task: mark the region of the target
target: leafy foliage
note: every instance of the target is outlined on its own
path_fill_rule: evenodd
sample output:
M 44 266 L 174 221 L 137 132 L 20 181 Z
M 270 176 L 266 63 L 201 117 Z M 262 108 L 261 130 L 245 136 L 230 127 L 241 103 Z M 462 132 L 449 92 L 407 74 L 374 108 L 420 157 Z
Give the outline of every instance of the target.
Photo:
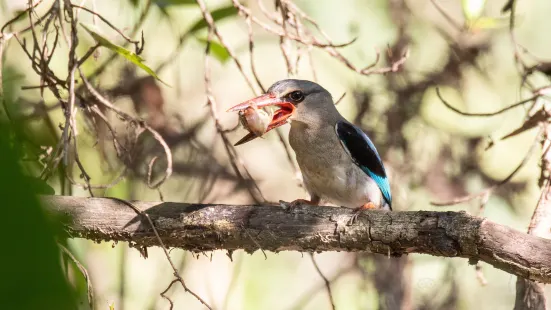
M 153 70 L 144 64 L 144 59 L 140 56 L 123 47 L 113 43 L 111 41 L 94 29 L 95 27 L 81 23 L 81 26 L 96 40 L 98 44 L 111 50 L 117 53 L 125 58 L 142 69 L 155 78 L 164 84 L 168 86 L 168 84 L 161 80 Z

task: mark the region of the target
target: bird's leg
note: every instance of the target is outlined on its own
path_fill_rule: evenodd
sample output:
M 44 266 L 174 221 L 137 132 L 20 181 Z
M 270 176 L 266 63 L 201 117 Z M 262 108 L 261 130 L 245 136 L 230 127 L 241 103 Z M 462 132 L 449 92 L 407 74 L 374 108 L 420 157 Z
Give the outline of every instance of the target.
M 291 210 L 296 207 L 302 205 L 318 205 L 320 202 L 320 197 L 316 195 L 311 195 L 311 196 L 310 200 L 302 199 L 297 199 L 291 202 L 287 202 L 280 200 L 279 202 L 282 207 L 287 210 Z
M 376 209 L 376 207 L 374 203 L 373 202 L 369 202 L 365 204 L 358 208 L 354 209 L 354 213 L 348 223 L 349 226 L 355 223 L 360 213 L 364 210 L 369 210 Z

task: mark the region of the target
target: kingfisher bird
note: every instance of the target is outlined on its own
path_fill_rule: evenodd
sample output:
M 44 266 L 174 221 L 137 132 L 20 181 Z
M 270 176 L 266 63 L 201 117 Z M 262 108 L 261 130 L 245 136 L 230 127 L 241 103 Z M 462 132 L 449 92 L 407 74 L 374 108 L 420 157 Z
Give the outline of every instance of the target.
M 318 84 L 307 80 L 287 79 L 274 83 L 265 94 L 232 107 L 227 111 L 241 111 L 250 107 L 259 108 L 274 106 L 278 107 L 266 129 L 268 131 L 290 122 L 289 142 L 296 155 L 296 159 L 303 176 L 304 185 L 310 195 L 310 200 L 300 199 L 293 201 L 291 205 L 305 204 L 318 205 L 322 199 L 340 206 L 357 209 L 380 209 L 391 210 L 392 197 L 388 178 L 382 160 L 370 138 L 358 127 L 347 121 L 338 111 L 329 92 Z M 260 135 L 250 133 L 235 145 L 249 142 Z

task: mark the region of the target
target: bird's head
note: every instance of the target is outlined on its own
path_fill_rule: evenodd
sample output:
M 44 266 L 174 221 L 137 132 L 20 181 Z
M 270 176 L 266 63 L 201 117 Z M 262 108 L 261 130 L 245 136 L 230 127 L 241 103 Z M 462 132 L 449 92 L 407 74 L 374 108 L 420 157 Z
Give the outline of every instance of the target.
M 306 122 L 308 121 L 321 122 L 323 117 L 333 115 L 336 110 L 330 93 L 318 84 L 307 80 L 287 79 L 275 83 L 262 95 L 239 104 L 229 109 L 228 111 L 240 111 L 252 107 L 262 108 L 264 107 L 277 106 L 278 108 L 274 113 L 266 131 L 276 128 L 285 124 L 288 120 Z M 238 142 L 236 145 L 244 143 L 257 137 L 248 135 Z

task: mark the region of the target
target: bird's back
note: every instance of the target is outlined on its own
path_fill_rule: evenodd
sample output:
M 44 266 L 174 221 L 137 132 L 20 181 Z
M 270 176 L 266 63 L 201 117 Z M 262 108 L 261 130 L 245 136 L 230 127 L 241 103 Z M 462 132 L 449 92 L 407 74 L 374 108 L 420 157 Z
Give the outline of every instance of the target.
M 377 205 L 383 204 L 382 195 L 376 183 L 354 163 L 342 146 L 335 132 L 335 125 L 337 121 L 329 123 L 324 123 L 320 126 L 309 125 L 299 122 L 292 121 L 289 137 L 289 141 L 296 154 L 297 161 L 302 172 L 305 185 L 309 192 L 338 205 L 353 208 L 360 207 L 371 200 Z

